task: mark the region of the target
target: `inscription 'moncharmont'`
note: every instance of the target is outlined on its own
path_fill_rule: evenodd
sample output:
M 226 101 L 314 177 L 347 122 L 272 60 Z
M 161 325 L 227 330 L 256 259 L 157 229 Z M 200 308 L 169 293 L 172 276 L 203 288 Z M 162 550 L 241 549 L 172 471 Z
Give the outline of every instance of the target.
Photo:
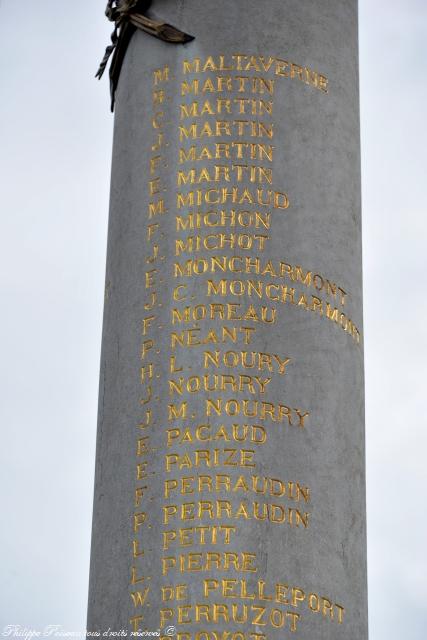
M 299 80 L 306 84 L 318 89 L 324 93 L 328 93 L 328 78 L 307 66 L 300 65 L 293 62 L 272 56 L 261 56 L 241 54 L 236 53 L 229 56 L 221 55 L 202 58 L 197 57 L 190 60 L 184 60 L 182 70 L 184 75 L 214 72 L 230 72 L 270 74 L 276 77 L 282 77 Z M 217 77 L 214 85 L 210 79 L 202 87 L 196 78 L 190 86 L 187 82 L 182 82 L 182 94 L 193 93 L 217 92 L 230 91 L 259 93 L 270 92 L 274 82 L 252 76 L 229 76 Z

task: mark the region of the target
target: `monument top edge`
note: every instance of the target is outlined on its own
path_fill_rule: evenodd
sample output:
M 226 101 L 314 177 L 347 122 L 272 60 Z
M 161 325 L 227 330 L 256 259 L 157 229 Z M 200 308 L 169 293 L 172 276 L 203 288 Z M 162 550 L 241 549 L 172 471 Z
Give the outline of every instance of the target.
M 115 21 L 117 17 L 116 13 L 122 14 L 137 9 L 141 11 L 146 11 L 152 5 L 152 0 L 108 0 L 106 8 L 105 13 L 108 19 L 112 21 Z
M 107 19 L 115 25 L 111 38 L 111 45 L 108 45 L 95 77 L 101 79 L 111 55 L 113 56 L 109 72 L 110 77 L 111 111 L 114 111 L 115 94 L 119 80 L 122 65 L 126 51 L 133 33 L 138 29 L 156 38 L 172 44 L 183 44 L 192 41 L 194 37 L 161 20 L 150 18 L 145 14 L 152 4 L 152 0 L 108 0 L 105 12 Z

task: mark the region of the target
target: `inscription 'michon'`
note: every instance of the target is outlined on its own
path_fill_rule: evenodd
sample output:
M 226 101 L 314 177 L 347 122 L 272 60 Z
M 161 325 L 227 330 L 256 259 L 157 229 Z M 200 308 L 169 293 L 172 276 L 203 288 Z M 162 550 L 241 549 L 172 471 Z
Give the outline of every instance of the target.
M 271 229 L 271 214 L 267 212 L 263 212 L 243 210 L 232 210 L 227 211 L 223 210 L 212 210 L 205 212 L 199 212 L 189 213 L 185 215 L 176 216 L 176 232 L 198 229 L 224 227 L 237 227 L 250 228 L 250 227 L 267 229 Z

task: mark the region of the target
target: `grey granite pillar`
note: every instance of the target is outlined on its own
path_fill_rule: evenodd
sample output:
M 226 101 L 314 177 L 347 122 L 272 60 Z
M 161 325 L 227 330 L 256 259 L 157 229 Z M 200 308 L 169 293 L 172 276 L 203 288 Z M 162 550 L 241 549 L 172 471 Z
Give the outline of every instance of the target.
M 302 640 L 367 640 L 362 299 L 357 20 L 357 0 L 218 0 L 214 2 L 157 0 L 152 7 L 153 14 L 195 36 L 193 43 L 173 46 L 138 31 L 131 40 L 120 77 L 116 105 L 101 374 L 88 626 L 91 632 L 133 634 L 147 631 L 184 640 L 253 640 L 295 638 Z

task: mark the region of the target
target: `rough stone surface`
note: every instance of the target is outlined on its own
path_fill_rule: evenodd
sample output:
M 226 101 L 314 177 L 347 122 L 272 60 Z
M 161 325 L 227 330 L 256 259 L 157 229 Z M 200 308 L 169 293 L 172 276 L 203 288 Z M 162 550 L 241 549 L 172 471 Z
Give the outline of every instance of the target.
M 367 640 L 362 299 L 358 85 L 357 1 L 353 0 L 267 0 L 218 0 L 214 2 L 157 0 L 152 12 L 197 38 L 186 46 L 168 45 L 139 32 L 132 38 L 122 70 L 116 104 L 101 374 L 88 622 L 88 630 L 161 629 L 174 626 L 180 640 L 226 638 L 295 638 L 303 640 Z M 164 496 L 166 480 L 221 474 L 236 478 L 273 478 L 310 488 L 310 501 L 224 489 Z M 213 70 L 183 76 L 183 61 L 224 56 L 225 65 L 237 54 L 278 58 L 326 76 L 328 93 L 298 78 L 298 69 L 294 66 L 294 78 L 258 70 Z M 174 278 L 174 263 L 215 256 L 241 256 L 302 267 L 282 277 L 252 273 L 220 272 Z M 290 205 L 285 209 L 247 204 L 214 204 L 177 208 L 177 192 L 225 188 L 286 192 Z M 176 215 L 230 209 L 270 212 L 270 228 L 215 227 L 176 232 Z M 206 415 L 206 399 L 268 402 L 310 412 L 301 429 L 294 411 L 291 425 L 263 416 Z M 253 305 L 260 315 L 262 306 L 277 310 L 275 323 L 215 318 L 172 325 L 172 309 L 214 303 L 240 305 L 239 312 Z M 179 572 L 179 566 L 162 576 L 162 558 L 201 553 L 194 562 L 210 553 L 255 553 L 255 572 L 221 568 L 208 571 Z M 179 150 L 234 142 L 274 144 L 274 159 L 208 159 L 179 165 Z M 233 424 L 263 426 L 268 438 L 264 444 L 223 440 L 167 443 L 167 430 L 188 428 L 192 435 L 201 423 L 230 432 Z M 217 80 L 217 76 L 258 76 L 274 81 L 274 95 L 235 91 L 181 95 L 182 80 Z M 177 186 L 177 171 L 208 168 L 212 177 L 214 166 L 235 164 L 273 169 L 273 185 L 249 181 L 247 171 L 243 180 L 223 180 Z M 274 123 L 274 139 L 236 134 L 180 140 L 178 127 L 220 120 Z M 267 234 L 264 250 L 226 247 L 176 255 L 176 239 L 217 234 Z M 273 114 L 239 114 L 233 101 L 231 113 L 181 119 L 180 104 L 241 98 L 273 100 Z M 188 455 L 194 463 L 194 450 L 252 449 L 255 467 L 218 464 L 166 469 L 166 454 Z M 171 395 L 169 380 L 216 375 L 250 376 L 255 389 L 189 392 Z M 229 545 L 221 536 L 217 543 L 164 546 L 164 532 L 202 526 L 235 526 Z M 309 514 L 308 526 L 237 517 L 235 511 L 243 501 L 252 515 L 253 503 L 278 505 Z M 211 330 L 222 336 L 223 327 L 239 329 L 238 342 L 171 348 L 171 333 L 200 328 L 199 337 Z M 223 364 L 225 352 L 269 354 L 291 359 L 283 376 L 272 363 L 273 372 Z M 255 293 L 239 295 L 237 289 L 249 282 L 287 286 L 287 304 Z M 233 517 L 212 518 L 206 510 L 200 520 L 196 507 L 201 500 L 215 507 L 218 500 L 231 502 Z M 177 515 L 166 525 L 164 506 L 196 502 L 194 514 L 184 521 Z M 207 280 L 241 281 L 224 295 L 208 295 Z M 183 600 L 166 601 L 162 587 L 188 585 Z M 170 420 L 168 405 L 188 401 L 187 419 Z M 149 205 L 163 194 L 168 212 L 149 219 Z M 169 66 L 170 80 L 154 87 L 153 72 Z M 223 365 L 205 367 L 205 352 L 218 353 Z M 339 327 L 342 313 L 354 323 L 361 335 Z M 149 436 L 149 454 L 137 455 L 138 438 Z M 150 589 L 143 606 L 135 606 L 131 595 Z M 166 101 L 160 105 L 153 104 L 153 90 L 165 89 Z M 149 180 L 160 177 L 161 194 L 149 194 Z M 141 381 L 141 367 L 153 363 L 153 377 Z M 173 290 L 183 284 L 185 301 L 173 301 Z M 146 521 L 134 531 L 134 514 L 146 512 Z M 147 479 L 137 480 L 137 465 L 146 462 Z M 153 340 L 154 348 L 142 358 L 143 341 Z M 153 150 L 160 130 L 168 146 Z M 162 110 L 161 129 L 153 128 L 153 115 Z M 244 344 L 242 327 L 252 328 L 250 344 Z M 270 378 L 263 394 L 254 377 Z M 148 486 L 136 507 L 135 490 Z M 143 318 L 156 316 L 144 335 Z M 212 580 L 210 597 L 204 594 L 204 580 Z M 150 175 L 150 157 L 162 157 Z M 171 355 L 182 372 L 171 374 Z M 155 243 L 160 247 L 157 259 L 149 263 Z M 151 239 L 147 237 L 148 224 L 158 224 Z M 233 604 L 238 617 L 248 616 L 244 623 L 233 620 Z M 141 429 L 148 408 L 151 412 L 147 429 Z M 134 557 L 133 540 L 145 556 Z M 131 585 L 133 566 L 135 579 L 145 575 L 144 581 Z M 266 611 L 257 622 L 254 614 L 264 606 Z M 141 405 L 151 385 L 151 402 Z M 156 291 L 154 311 L 146 310 Z M 242 585 L 255 599 L 242 597 Z M 327 318 L 337 307 L 339 319 Z M 302 282 L 307 271 L 312 273 L 311 281 Z M 270 288 L 270 296 L 284 291 Z M 295 304 L 289 301 L 293 287 Z

